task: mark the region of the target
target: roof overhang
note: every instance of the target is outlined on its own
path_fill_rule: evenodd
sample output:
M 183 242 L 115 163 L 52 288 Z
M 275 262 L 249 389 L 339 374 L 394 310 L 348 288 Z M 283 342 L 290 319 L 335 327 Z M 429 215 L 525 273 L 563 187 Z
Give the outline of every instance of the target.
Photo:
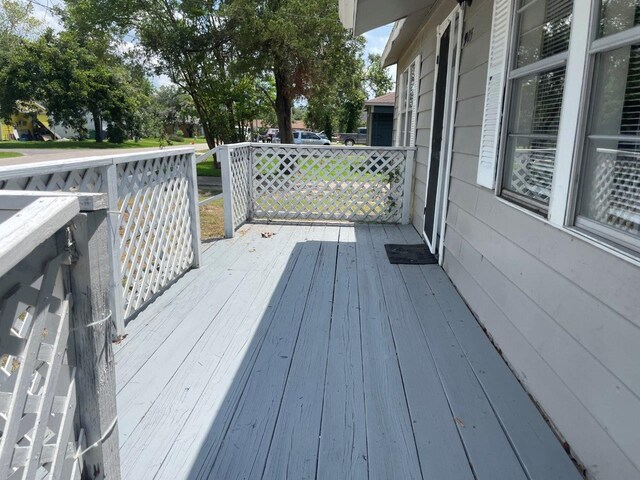
M 431 7 L 427 7 L 406 18 L 396 21 L 394 25 L 382 55 L 381 60 L 383 68 L 397 63 L 402 55 L 408 48 L 415 38 L 424 24 L 431 11 Z
M 376 28 L 396 21 L 409 16 L 415 13 L 432 7 L 437 0 L 339 0 L 339 10 L 340 18 L 344 26 L 353 31 L 355 35 L 359 35 Z

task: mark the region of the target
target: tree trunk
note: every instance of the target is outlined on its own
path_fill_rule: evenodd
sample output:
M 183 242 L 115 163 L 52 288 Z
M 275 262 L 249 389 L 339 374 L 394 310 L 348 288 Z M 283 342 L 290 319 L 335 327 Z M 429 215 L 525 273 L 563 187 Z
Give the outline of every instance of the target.
M 290 86 L 286 74 L 275 67 L 274 71 L 276 91 L 275 109 L 278 121 L 280 140 L 281 144 L 289 144 L 293 143 L 293 138 L 291 121 L 293 100 L 290 96 Z
M 103 139 L 102 130 L 102 120 L 100 115 L 95 113 L 92 113 L 94 125 L 95 133 L 95 139 L 96 143 L 102 143 Z

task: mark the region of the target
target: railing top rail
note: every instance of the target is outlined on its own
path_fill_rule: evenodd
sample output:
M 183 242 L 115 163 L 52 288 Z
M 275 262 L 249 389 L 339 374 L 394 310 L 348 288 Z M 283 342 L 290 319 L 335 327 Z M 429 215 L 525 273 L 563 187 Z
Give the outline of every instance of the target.
M 3 209 L 2 212 L 7 212 L 10 217 L 0 223 L 0 236 L 3 240 L 0 246 L 0 277 L 4 275 L 37 247 L 70 221 L 81 211 L 78 199 L 72 195 L 59 195 L 57 196 L 47 196 L 33 200 L 22 209 Z
M 265 143 L 256 142 L 249 143 L 233 144 L 228 145 L 231 147 L 243 146 L 248 145 L 266 148 L 276 148 L 280 147 L 287 148 L 314 149 L 326 149 L 357 150 L 371 150 L 394 151 L 411 151 L 416 149 L 416 147 L 400 146 L 375 146 L 357 145 L 353 146 L 337 145 L 320 145 L 298 144 Z
M 160 149 L 142 152 L 92 156 L 78 158 L 59 160 L 46 161 L 30 164 L 20 164 L 4 166 L 0 166 L 0 179 L 5 179 L 67 171 L 72 170 L 90 168 L 135 161 L 144 160 L 157 157 L 160 153 L 162 156 L 195 153 L 194 147 L 182 147 L 178 148 Z
M 217 146 L 201 155 L 196 158 L 196 163 L 201 163 L 218 154 L 221 147 L 235 148 L 239 148 L 248 146 L 266 148 L 276 148 L 280 147 L 287 148 L 316 149 L 329 149 L 360 150 L 368 150 L 372 149 L 388 151 L 398 151 L 402 150 L 407 151 L 412 151 L 416 149 L 416 147 L 404 147 L 382 146 L 362 146 L 326 145 L 311 145 L 289 144 L 250 142 L 240 142 L 242 143 L 222 144 Z

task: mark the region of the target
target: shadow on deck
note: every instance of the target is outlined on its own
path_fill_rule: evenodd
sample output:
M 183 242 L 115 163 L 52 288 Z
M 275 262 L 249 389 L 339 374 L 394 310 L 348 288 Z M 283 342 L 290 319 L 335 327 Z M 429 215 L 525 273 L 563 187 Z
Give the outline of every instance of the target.
M 409 226 L 370 226 L 346 227 L 247 225 L 232 239 L 214 243 L 203 255 L 203 267 L 184 276 L 128 325 L 129 335 L 116 349 L 119 422 L 123 478 L 128 479 L 344 478 L 496 480 L 580 478 L 555 436 L 481 329 L 439 266 L 391 266 L 384 251 L 384 243 L 418 243 L 418 234 Z M 272 238 L 261 238 L 261 231 L 276 233 Z

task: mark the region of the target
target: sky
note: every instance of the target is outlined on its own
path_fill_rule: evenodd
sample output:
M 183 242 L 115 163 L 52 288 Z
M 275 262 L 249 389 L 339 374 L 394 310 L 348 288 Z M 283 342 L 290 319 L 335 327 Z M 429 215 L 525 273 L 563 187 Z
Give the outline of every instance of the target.
M 366 41 L 365 50 L 365 56 L 369 53 L 375 53 L 382 54 L 391 31 L 393 24 L 389 24 L 366 33 L 364 35 Z M 34 8 L 34 15 L 43 21 L 46 26 L 60 31 L 60 26 L 57 18 L 50 12 L 50 8 L 59 4 L 61 0 L 32 0 L 32 4 Z M 152 80 L 156 87 L 170 83 L 168 77 L 164 76 L 155 76 Z M 387 69 L 395 82 L 396 66 L 394 65 Z
M 388 39 L 392 30 L 393 24 L 389 24 L 378 28 L 364 34 L 366 42 L 365 49 L 365 54 L 372 53 L 382 54 L 386 45 Z M 396 65 L 394 64 L 387 69 L 395 83 L 396 73 Z

